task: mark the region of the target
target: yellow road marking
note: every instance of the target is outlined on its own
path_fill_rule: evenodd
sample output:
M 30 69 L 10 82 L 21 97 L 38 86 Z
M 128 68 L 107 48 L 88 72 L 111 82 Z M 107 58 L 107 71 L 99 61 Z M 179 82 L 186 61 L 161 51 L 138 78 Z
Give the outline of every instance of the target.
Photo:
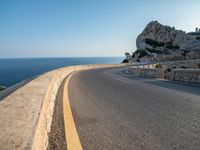
M 69 101 L 68 91 L 68 87 L 69 81 L 72 75 L 72 73 L 67 79 L 64 86 L 63 99 L 63 105 L 64 121 L 65 133 L 67 145 L 67 150 L 83 150 L 79 137 L 77 131 L 73 117 Z

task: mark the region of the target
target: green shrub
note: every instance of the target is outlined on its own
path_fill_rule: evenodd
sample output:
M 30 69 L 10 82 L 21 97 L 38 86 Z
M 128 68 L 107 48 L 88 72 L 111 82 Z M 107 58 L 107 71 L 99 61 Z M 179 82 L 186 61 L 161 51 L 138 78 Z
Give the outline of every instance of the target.
M 190 50 L 183 50 L 182 56 L 184 56 L 184 58 L 187 54 L 188 52 L 189 54 Z
M 154 48 L 151 49 L 149 48 L 146 49 L 151 53 L 152 53 L 162 54 L 163 52 L 164 51 L 154 49 Z
M 140 54 L 138 56 L 138 58 L 141 58 L 145 56 L 148 56 L 147 52 L 145 50 L 141 49 L 142 50 L 136 50 L 132 55 L 133 58 L 136 54 Z
M 141 62 L 140 59 L 137 59 L 137 62 Z
M 164 48 L 171 49 L 178 49 L 181 48 L 177 45 L 174 46 L 173 44 L 166 44 L 166 47 Z
M 147 48 L 148 51 L 152 53 L 158 53 L 158 50 L 154 49 Z
M 165 44 L 169 45 L 173 45 L 174 44 L 170 41 L 169 41 Z
M 165 54 L 170 54 L 170 52 L 168 50 L 164 49 L 163 52 Z
M 146 51 L 145 50 L 141 50 L 140 49 L 138 58 L 141 58 L 148 55 Z
M 173 49 L 177 49 L 181 48 L 177 45 L 173 46 Z
M 200 40 L 200 37 L 198 36 L 195 38 L 198 40 Z
M 128 63 L 129 62 L 128 59 L 125 59 L 121 62 L 124 63 Z
M 147 38 L 145 39 L 145 43 L 150 45 L 154 47 L 154 48 L 157 47 L 164 47 L 165 45 L 165 43 L 163 42 L 158 42 L 158 41 Z
M 155 68 L 162 68 L 162 65 L 160 64 L 156 64 Z
M 173 49 L 173 45 L 168 44 L 168 46 L 167 44 L 165 48 L 169 49 Z

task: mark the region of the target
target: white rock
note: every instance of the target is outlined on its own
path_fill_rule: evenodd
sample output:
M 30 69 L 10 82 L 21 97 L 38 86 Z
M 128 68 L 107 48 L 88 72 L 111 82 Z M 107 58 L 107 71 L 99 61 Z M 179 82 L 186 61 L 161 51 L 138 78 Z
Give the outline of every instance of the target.
M 136 41 L 137 49 L 141 49 L 152 48 L 154 47 L 150 45 L 145 42 L 145 39 L 151 39 L 160 42 L 165 42 L 163 43 L 171 42 L 175 46 L 179 46 L 181 50 L 182 49 L 199 50 L 200 50 L 200 40 L 199 40 L 195 38 L 199 35 L 192 35 L 188 34 L 181 30 L 177 30 L 173 27 L 163 25 L 156 21 L 152 21 L 147 25 L 142 33 L 138 36 Z

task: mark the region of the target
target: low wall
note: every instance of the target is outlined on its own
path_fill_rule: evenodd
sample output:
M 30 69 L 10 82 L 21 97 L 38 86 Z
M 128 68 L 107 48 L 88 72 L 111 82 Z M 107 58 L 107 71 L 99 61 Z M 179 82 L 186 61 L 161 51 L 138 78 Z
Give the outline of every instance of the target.
M 200 69 L 173 69 L 169 72 L 166 72 L 166 75 L 165 75 L 167 79 L 172 80 L 185 82 L 190 83 L 195 83 L 200 84 Z
M 163 69 L 154 68 L 150 68 L 134 67 L 129 67 L 128 70 L 131 73 L 138 75 L 138 76 L 158 78 L 165 79 L 163 78 L 171 80 L 184 82 L 191 83 L 200 84 L 200 69 L 173 69 L 169 71 L 171 72 L 165 71 L 163 71 Z
M 177 68 L 183 69 L 183 67 L 189 69 L 200 69 L 200 59 L 195 59 L 191 60 L 181 60 L 175 61 L 159 62 L 151 63 L 153 62 L 146 63 L 148 62 L 144 63 L 135 63 L 135 64 L 133 63 L 131 64 L 138 68 L 155 68 L 156 64 L 161 64 L 164 69 L 174 68 L 179 69 Z
M 57 92 L 61 83 L 66 76 L 73 72 L 83 70 L 99 68 L 114 67 L 118 67 L 123 65 L 83 65 L 81 66 L 76 66 L 61 68 L 47 73 L 42 75 L 31 81 L 27 84 L 20 88 L 15 91 L 1 101 L 0 102 L 0 149 L 6 150 L 15 149 L 32 149 L 36 150 L 41 149 L 46 149 L 48 145 L 48 134 L 50 131 L 55 100 Z
M 128 70 L 129 72 L 140 76 L 144 76 L 156 78 L 163 78 L 164 77 L 162 69 L 152 68 L 143 68 L 129 67 Z

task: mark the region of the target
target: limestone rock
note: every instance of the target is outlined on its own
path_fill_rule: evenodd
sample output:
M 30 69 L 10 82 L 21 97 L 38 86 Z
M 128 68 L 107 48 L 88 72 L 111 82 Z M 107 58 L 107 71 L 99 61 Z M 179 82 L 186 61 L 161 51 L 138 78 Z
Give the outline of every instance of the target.
M 177 30 L 173 27 L 163 25 L 156 21 L 151 21 L 145 28 L 143 32 L 138 36 L 136 41 L 137 49 L 154 49 L 159 50 L 166 49 L 175 50 L 179 49 L 184 50 L 184 49 L 195 50 L 200 50 L 200 35 L 195 35 L 189 34 L 181 30 Z

